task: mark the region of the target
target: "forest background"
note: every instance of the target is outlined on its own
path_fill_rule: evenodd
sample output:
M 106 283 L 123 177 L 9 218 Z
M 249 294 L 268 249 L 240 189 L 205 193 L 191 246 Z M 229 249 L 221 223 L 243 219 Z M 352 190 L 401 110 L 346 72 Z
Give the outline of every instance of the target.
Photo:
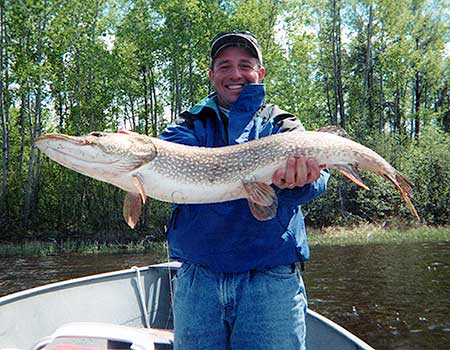
M 190 0 L 0 0 L 0 79 L 1 154 L 0 241 L 16 241 L 65 237 L 122 241 L 145 237 L 162 238 L 172 204 L 150 200 L 136 229 L 131 232 L 122 218 L 123 191 L 64 168 L 46 158 L 34 145 L 33 139 L 43 133 L 58 132 L 77 135 L 104 130 L 115 131 L 124 127 L 155 137 L 184 110 L 212 91 L 207 76 L 209 64 L 208 52 L 210 41 L 217 33 L 226 30 L 249 30 L 257 36 L 264 52 L 268 100 L 297 115 L 309 130 L 332 124 L 345 128 L 352 138 L 380 153 L 415 184 L 413 200 L 424 224 L 448 225 L 450 220 L 450 4 L 445 0 Z M 363 177 L 371 191 L 360 190 L 339 175 L 332 176 L 327 194 L 304 208 L 307 224 L 317 227 L 363 222 L 382 224 L 393 221 L 408 225 L 414 220 L 394 187 L 379 176 L 364 173 Z

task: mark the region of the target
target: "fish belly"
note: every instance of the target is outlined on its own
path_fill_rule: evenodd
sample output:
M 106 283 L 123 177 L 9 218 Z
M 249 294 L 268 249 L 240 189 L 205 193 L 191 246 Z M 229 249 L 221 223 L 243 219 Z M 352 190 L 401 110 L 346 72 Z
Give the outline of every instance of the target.
M 236 176 L 235 181 L 223 182 L 218 179 L 210 182 L 196 182 L 192 179 L 186 179 L 186 181 L 182 181 L 172 178 L 166 174 L 160 174 L 150 169 L 137 175 L 143 179 L 145 192 L 147 196 L 166 202 L 177 203 L 188 203 L 193 204 L 212 203 L 229 201 L 248 197 L 242 184 L 244 182 L 263 182 L 271 185 L 271 179 L 274 172 L 279 166 L 279 164 L 273 164 L 261 168 L 249 173 Z

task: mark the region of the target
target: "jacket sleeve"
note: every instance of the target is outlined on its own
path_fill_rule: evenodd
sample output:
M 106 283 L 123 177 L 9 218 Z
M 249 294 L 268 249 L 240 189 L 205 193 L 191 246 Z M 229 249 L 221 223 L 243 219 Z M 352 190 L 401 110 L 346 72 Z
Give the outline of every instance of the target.
M 176 121 L 174 125 L 169 126 L 164 130 L 160 136 L 160 139 L 167 141 L 186 145 L 195 146 L 199 146 L 200 143 L 196 135 L 193 127 L 193 123 L 190 119 L 187 113 L 183 113 Z
M 304 186 L 291 189 L 280 189 L 275 186 L 279 201 L 289 205 L 303 205 L 311 201 L 321 195 L 326 189 L 330 174 L 328 170 L 322 170 L 320 173 L 320 178 L 313 182 Z M 305 130 L 305 129 L 299 119 L 294 116 L 287 114 L 282 114 L 274 119 L 275 127 L 274 129 L 275 133 L 287 132 L 295 130 Z

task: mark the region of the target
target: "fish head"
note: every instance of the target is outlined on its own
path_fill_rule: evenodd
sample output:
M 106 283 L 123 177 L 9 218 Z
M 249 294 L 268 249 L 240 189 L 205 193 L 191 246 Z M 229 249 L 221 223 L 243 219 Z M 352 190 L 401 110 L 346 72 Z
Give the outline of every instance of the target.
M 150 137 L 132 132 L 109 133 L 105 132 L 93 132 L 83 136 L 71 136 L 63 134 L 46 134 L 35 139 L 35 143 L 40 150 L 45 153 L 48 157 L 64 166 L 80 173 L 103 181 L 114 182 L 110 180 L 128 174 L 143 165 L 151 161 L 156 155 L 156 148 Z

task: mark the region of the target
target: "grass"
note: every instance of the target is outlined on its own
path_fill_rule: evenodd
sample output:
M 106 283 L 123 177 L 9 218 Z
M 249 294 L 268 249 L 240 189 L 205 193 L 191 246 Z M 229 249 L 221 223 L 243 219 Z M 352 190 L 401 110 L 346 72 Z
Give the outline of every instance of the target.
M 352 245 L 376 243 L 386 244 L 408 242 L 450 241 L 450 226 L 446 226 L 438 227 L 434 226 L 396 227 L 387 227 L 371 224 L 364 224 L 356 226 L 339 226 L 325 227 L 321 229 L 308 229 L 308 240 L 311 245 Z M 103 243 L 96 241 L 95 242 L 68 240 L 63 242 L 53 242 L 31 241 L 20 243 L 0 243 L 0 257 L 13 256 L 38 256 L 53 255 L 67 253 L 90 254 L 148 253 L 159 254 L 166 254 L 166 242 L 153 242 L 146 240 L 134 241 L 127 243 Z
M 96 241 L 95 242 L 67 240 L 62 243 L 52 242 L 31 241 L 20 243 L 0 243 L 0 257 L 13 256 L 40 256 L 62 254 L 67 253 L 90 254 L 105 254 L 128 253 L 163 252 L 167 251 L 165 242 L 134 241 L 127 243 L 103 243 Z
M 392 243 L 415 242 L 442 241 L 450 241 L 450 226 L 429 226 L 403 227 L 386 227 L 370 224 L 364 224 L 352 227 L 343 227 L 339 226 L 323 228 L 319 230 L 309 229 L 308 240 L 311 245 L 352 245 L 376 243 L 383 243 L 388 244 Z

